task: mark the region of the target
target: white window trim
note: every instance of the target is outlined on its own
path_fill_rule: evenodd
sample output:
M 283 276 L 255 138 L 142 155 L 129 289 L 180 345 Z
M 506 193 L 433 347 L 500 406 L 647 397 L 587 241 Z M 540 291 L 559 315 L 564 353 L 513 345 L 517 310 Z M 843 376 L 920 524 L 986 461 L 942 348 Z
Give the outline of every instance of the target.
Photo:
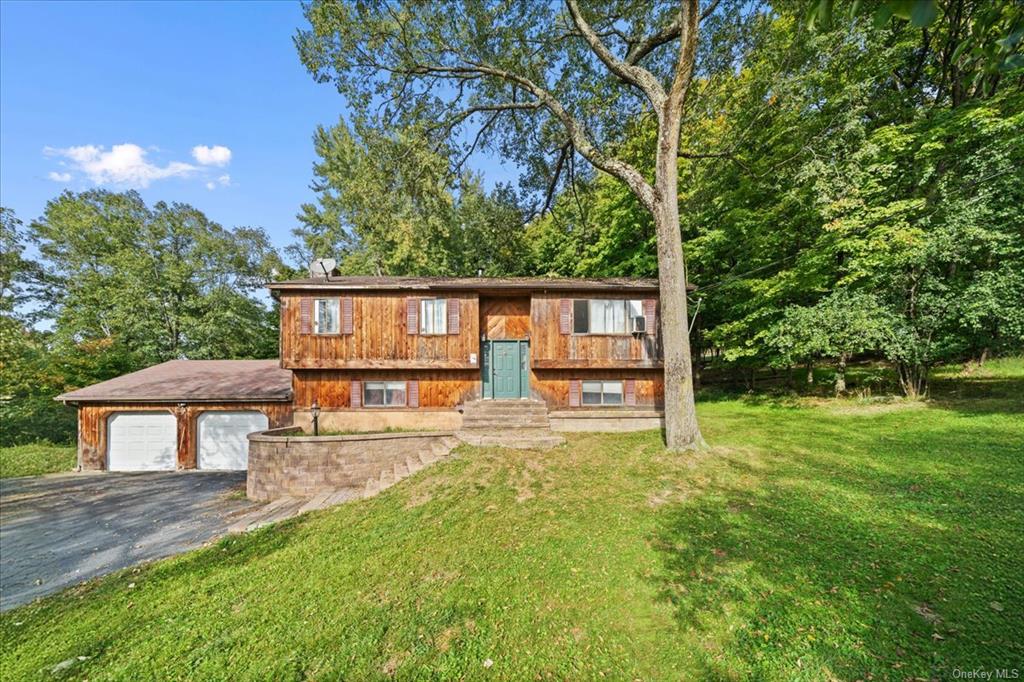
M 616 407 L 625 405 L 625 380 L 619 379 L 589 379 L 580 381 L 580 407 L 597 407 L 612 406 Z M 589 383 L 601 383 L 601 389 L 600 393 L 601 397 L 600 403 L 588 403 L 584 402 L 584 396 L 587 392 L 584 387 Z M 619 402 L 607 403 L 605 399 L 606 392 L 604 385 L 614 383 L 620 385 L 620 391 L 616 394 L 621 397 Z
M 575 326 L 576 322 L 573 318 L 572 327 L 572 334 L 578 336 L 631 336 L 631 318 L 638 316 L 643 316 L 643 301 L 639 299 L 604 299 L 594 298 L 592 299 L 575 299 L 573 307 L 575 315 L 575 300 L 585 300 L 587 304 L 587 332 L 576 331 Z M 610 331 L 593 332 L 593 316 L 592 312 L 593 302 L 604 302 L 611 301 L 623 304 L 625 316 L 625 327 L 623 331 Z M 634 306 L 640 312 L 636 315 L 632 315 Z
M 323 298 L 313 298 L 313 333 L 316 335 L 335 335 L 340 334 L 341 326 L 341 302 L 339 298 L 331 298 L 323 297 Z M 335 309 L 335 314 L 334 319 L 336 327 L 334 331 L 322 331 L 320 321 L 320 302 L 326 302 L 332 304 Z
M 409 398 L 408 391 L 408 382 L 401 381 L 375 380 L 373 381 L 363 381 L 362 386 L 362 406 L 365 408 L 370 408 L 391 409 L 408 407 L 408 402 Z M 366 403 L 366 394 L 371 384 L 383 385 L 384 395 L 384 403 L 379 405 Z M 405 397 L 404 403 L 399 404 L 398 403 L 390 404 L 386 403 L 389 384 L 401 384 L 403 393 Z
M 448 334 L 448 312 L 447 307 L 448 303 L 447 299 L 441 298 L 435 298 L 431 299 L 421 299 L 419 311 L 419 334 L 426 336 L 442 336 Z M 441 330 L 438 330 L 435 325 L 436 320 L 432 316 L 428 316 L 427 311 L 428 305 L 435 310 L 439 306 L 444 309 L 440 319 Z M 428 325 L 433 328 L 428 331 Z

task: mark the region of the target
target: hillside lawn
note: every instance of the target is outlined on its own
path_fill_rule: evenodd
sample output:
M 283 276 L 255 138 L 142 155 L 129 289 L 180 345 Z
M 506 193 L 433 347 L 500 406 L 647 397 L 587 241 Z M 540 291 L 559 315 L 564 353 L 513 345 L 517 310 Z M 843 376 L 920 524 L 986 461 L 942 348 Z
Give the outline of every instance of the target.
M 720 395 L 698 405 L 710 452 L 681 456 L 664 453 L 658 433 L 570 435 L 567 445 L 546 453 L 461 447 L 457 459 L 427 469 L 375 498 L 318 512 L 249 535 L 228 538 L 201 550 L 101 579 L 0 616 L 3 679 L 276 679 L 696 679 L 843 680 L 952 678 L 956 670 L 1024 667 L 1024 362 L 1012 359 L 961 375 L 957 368 L 939 374 L 932 400 L 925 404 L 892 400 L 833 400 Z
M 60 445 L 43 442 L 13 446 L 0 447 L 0 478 L 7 478 L 71 472 L 77 466 L 77 454 L 75 445 Z

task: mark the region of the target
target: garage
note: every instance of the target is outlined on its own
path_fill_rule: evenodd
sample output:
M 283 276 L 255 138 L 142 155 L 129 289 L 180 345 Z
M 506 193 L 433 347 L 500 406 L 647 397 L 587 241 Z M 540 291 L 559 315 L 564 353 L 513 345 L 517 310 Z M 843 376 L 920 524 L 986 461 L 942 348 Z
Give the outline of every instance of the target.
M 108 440 L 107 463 L 108 469 L 112 471 L 141 471 L 174 470 L 177 466 L 177 422 L 175 416 L 168 412 L 124 412 L 111 415 L 108 424 Z
M 243 470 L 247 469 L 248 451 L 248 434 L 268 429 L 268 418 L 259 411 L 232 412 L 210 411 L 198 415 L 198 468 L 218 470 Z

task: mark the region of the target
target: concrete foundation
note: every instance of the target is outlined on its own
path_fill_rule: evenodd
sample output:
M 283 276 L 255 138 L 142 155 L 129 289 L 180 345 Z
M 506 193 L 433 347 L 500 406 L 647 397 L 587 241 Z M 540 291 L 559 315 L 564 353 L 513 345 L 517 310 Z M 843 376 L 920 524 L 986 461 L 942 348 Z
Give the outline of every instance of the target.
M 664 413 L 657 410 L 644 410 L 607 408 L 609 409 L 578 409 L 549 412 L 550 429 L 554 431 L 567 432 L 623 432 L 664 429 Z

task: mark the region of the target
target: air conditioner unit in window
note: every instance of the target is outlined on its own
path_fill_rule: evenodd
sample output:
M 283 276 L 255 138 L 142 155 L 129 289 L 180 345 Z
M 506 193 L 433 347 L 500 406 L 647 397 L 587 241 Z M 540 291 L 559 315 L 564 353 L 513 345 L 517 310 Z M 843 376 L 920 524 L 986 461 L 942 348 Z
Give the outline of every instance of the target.
M 631 328 L 631 332 L 635 334 L 642 334 L 646 332 L 646 318 L 643 316 L 635 316 L 630 319 L 632 319 Z

